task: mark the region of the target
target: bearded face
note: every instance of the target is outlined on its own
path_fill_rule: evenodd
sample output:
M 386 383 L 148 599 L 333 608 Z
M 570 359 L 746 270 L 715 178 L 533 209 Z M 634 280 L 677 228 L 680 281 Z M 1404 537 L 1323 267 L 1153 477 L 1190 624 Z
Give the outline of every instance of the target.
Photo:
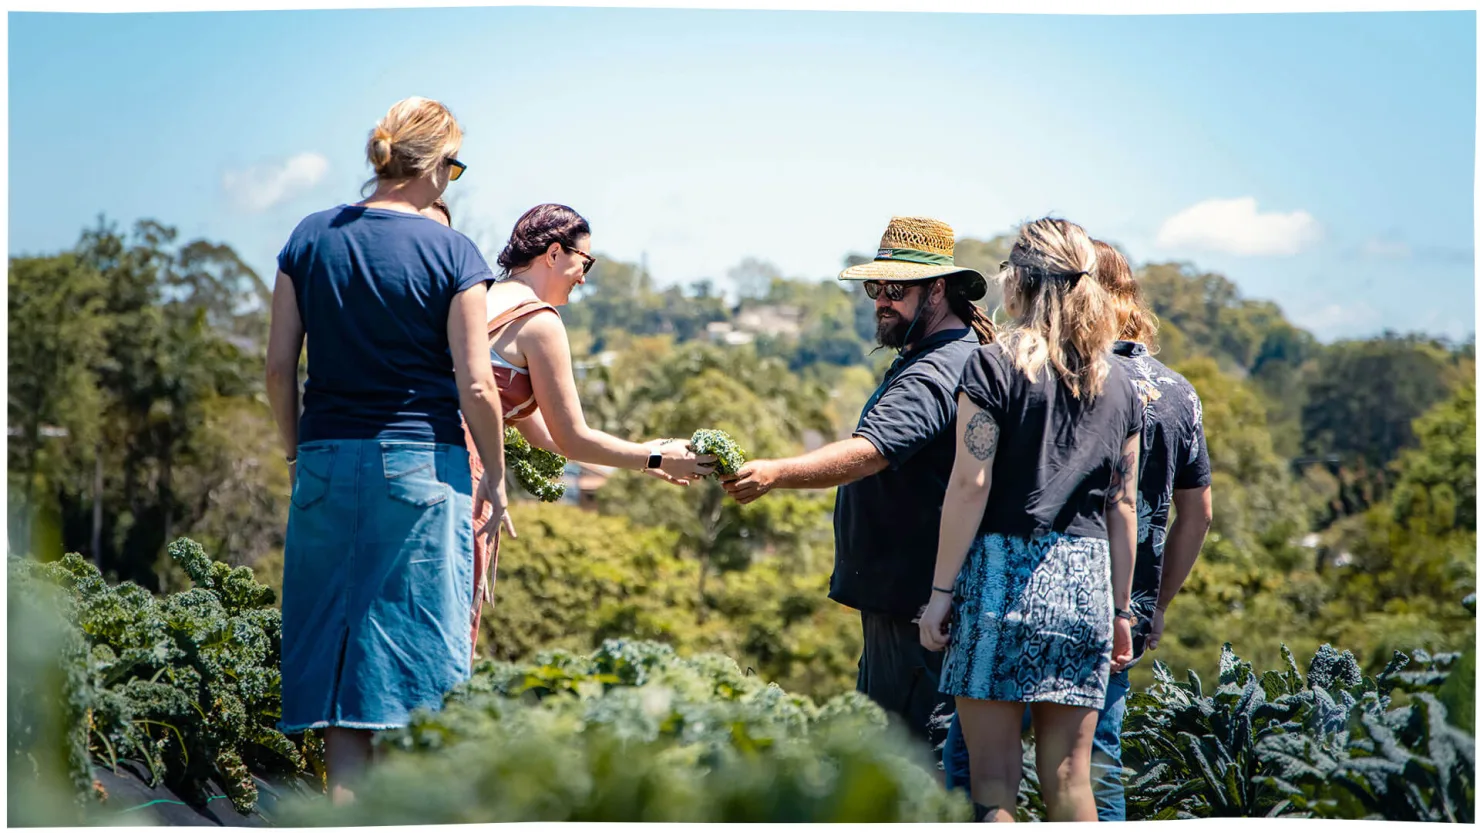
M 916 284 L 908 289 L 900 301 L 890 301 L 883 292 L 875 301 L 876 333 L 876 342 L 884 348 L 898 349 L 905 346 L 905 339 L 910 336 L 911 323 L 916 321 L 923 322 L 929 320 L 932 310 L 927 295 L 923 290 L 928 284 Z M 924 311 L 919 310 L 922 303 L 927 307 Z M 921 324 L 916 324 L 917 331 Z

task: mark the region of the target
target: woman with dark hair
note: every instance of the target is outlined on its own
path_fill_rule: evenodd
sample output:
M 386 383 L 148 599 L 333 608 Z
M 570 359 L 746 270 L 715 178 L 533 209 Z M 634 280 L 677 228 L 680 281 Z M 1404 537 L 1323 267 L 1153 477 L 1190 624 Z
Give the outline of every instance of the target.
M 996 343 L 979 348 L 967 364 L 958 387 L 957 452 L 942 511 L 932 596 L 919 622 L 921 644 L 932 650 L 947 649 L 939 690 L 953 696 L 969 754 L 971 793 L 982 819 L 1013 821 L 1020 775 L 1023 706 L 1031 706 L 1041 791 L 1051 821 L 1096 820 L 1090 777 L 1092 739 L 1110 675 L 1131 659 L 1130 583 L 1136 540 L 1136 478 L 1142 417 L 1140 402 L 1125 370 L 1109 354 L 1119 329 L 1109 295 L 1095 279 L 1095 248 L 1080 226 L 1045 218 L 1024 226 L 1003 272 L 1006 310 L 1014 321 Z
M 655 440 L 644 443 L 629 442 L 590 427 L 585 420 L 575 382 L 567 333 L 556 308 L 568 304 L 572 291 L 583 283 L 597 259 L 590 254 L 591 229 L 587 220 L 566 205 L 542 204 L 527 211 L 518 221 L 497 260 L 504 276 L 488 291 L 487 308 L 489 355 L 507 423 L 516 427 L 531 444 L 583 463 L 640 471 L 679 485 L 712 473 L 715 457 L 695 454 L 687 440 Z M 482 602 L 491 600 L 496 568 L 498 536 L 490 552 L 480 545 L 475 553 L 477 575 L 472 626 L 475 645 Z M 473 471 L 481 467 L 475 457 Z

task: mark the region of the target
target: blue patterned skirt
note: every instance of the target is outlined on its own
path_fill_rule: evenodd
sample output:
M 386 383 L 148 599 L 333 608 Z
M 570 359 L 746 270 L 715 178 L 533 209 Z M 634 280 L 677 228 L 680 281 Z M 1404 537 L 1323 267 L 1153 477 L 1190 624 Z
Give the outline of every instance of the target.
M 1052 533 L 1035 539 L 989 534 L 976 538 L 955 585 L 955 604 L 940 690 L 954 696 L 993 701 L 1046 702 L 1100 709 L 1104 704 L 1114 632 L 1108 540 Z

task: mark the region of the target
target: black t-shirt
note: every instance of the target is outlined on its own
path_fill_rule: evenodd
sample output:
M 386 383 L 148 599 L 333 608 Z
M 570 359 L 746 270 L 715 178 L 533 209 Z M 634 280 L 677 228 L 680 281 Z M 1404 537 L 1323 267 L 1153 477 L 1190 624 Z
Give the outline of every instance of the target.
M 1000 431 L 988 501 L 978 532 L 1031 538 L 1054 532 L 1083 537 L 1106 538 L 1106 497 L 1113 467 L 1121 457 L 1125 441 L 1142 430 L 1142 404 L 1122 363 L 1113 360 L 1102 392 L 1092 399 L 1078 399 L 1044 367 L 1035 383 L 1014 367 L 998 344 L 981 346 L 967 362 L 958 388 L 993 419 Z
M 829 596 L 834 601 L 866 612 L 913 617 L 928 600 L 937 549 L 942 503 L 955 458 L 956 385 L 964 363 L 979 343 L 969 329 L 955 329 L 935 333 L 896 359 L 862 413 L 854 435 L 868 439 L 890 463 L 887 469 L 839 488 L 834 512 L 835 562 Z
M 1116 361 L 1125 366 L 1140 399 L 1144 416 L 1138 489 L 1138 539 L 1132 591 L 1132 604 L 1140 619 L 1134 634 L 1134 654 L 1141 656 L 1161 586 L 1164 550 L 1174 490 L 1195 489 L 1211 485 L 1211 472 L 1202 423 L 1202 405 L 1194 388 L 1185 378 L 1148 354 L 1145 345 L 1122 340 L 1115 345 Z

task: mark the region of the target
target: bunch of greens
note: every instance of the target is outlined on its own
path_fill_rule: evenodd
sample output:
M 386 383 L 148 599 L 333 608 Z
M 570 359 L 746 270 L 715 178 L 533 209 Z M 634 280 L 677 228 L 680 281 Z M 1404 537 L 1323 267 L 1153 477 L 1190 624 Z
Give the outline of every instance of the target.
M 553 452 L 532 446 L 517 429 L 511 426 L 505 426 L 505 462 L 523 489 L 543 502 L 555 502 L 564 495 L 565 487 L 560 481 L 567 463 L 566 458 Z
M 746 460 L 746 452 L 726 433 L 716 429 L 699 429 L 692 435 L 691 444 L 695 453 L 701 455 L 714 455 L 719 459 L 715 470 L 717 474 L 734 475 Z

